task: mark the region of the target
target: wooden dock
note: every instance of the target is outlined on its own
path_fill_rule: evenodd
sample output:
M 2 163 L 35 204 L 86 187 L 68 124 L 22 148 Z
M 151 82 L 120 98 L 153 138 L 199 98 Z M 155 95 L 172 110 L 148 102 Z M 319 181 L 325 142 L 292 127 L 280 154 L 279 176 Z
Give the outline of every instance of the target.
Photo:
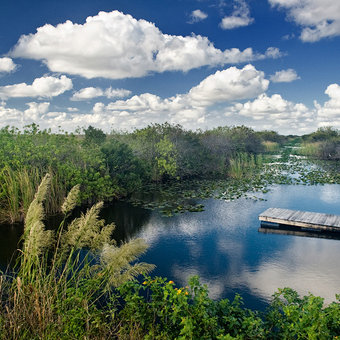
M 336 232 L 340 232 L 340 216 L 336 215 L 319 213 L 313 212 L 301 211 L 286 209 L 274 208 L 270 208 L 265 211 L 259 215 L 259 220 L 265 223 L 271 223 L 278 226 L 281 225 L 288 225 L 298 227 L 302 230 L 311 231 L 321 231 Z

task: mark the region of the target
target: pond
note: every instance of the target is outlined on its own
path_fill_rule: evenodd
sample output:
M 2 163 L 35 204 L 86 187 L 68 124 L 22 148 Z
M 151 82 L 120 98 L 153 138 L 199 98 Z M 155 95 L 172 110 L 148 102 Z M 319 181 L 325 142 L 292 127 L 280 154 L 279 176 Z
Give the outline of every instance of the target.
M 228 297 L 232 299 L 236 292 L 241 294 L 247 307 L 262 310 L 267 306 L 272 294 L 280 287 L 290 287 L 302 294 L 312 293 L 324 297 L 326 302 L 335 301 L 335 294 L 339 293 L 340 269 L 338 263 L 340 256 L 340 240 L 265 233 L 260 233 L 258 215 L 269 207 L 285 208 L 336 214 L 340 214 L 340 185 L 334 184 L 309 186 L 301 185 L 276 185 L 271 187 L 269 192 L 262 195 L 265 201 L 240 198 L 230 202 L 216 199 L 198 200 L 197 203 L 203 203 L 206 209 L 202 212 L 187 212 L 169 217 L 162 216 L 160 212 L 133 206 L 125 202 L 117 202 L 103 210 L 103 215 L 107 221 L 116 223 L 115 237 L 119 242 L 142 236 L 150 246 L 147 252 L 141 259 L 157 266 L 151 275 L 164 276 L 181 286 L 186 285 L 189 277 L 193 275 L 199 275 L 202 282 L 207 284 L 212 298 L 216 299 Z M 0 268 L 5 268 L 16 246 L 22 230 L 17 226 L 0 226 Z
M 335 294 L 340 293 L 340 267 L 338 263 L 340 256 L 340 241 L 335 239 L 326 239 L 288 235 L 266 234 L 258 232 L 260 226 L 258 215 L 269 207 L 276 207 L 336 214 L 340 214 L 340 185 L 328 184 L 311 186 L 297 185 L 274 185 L 269 192 L 263 195 L 266 201 L 256 201 L 243 198 L 228 202 L 222 200 L 210 199 L 197 202 L 204 203 L 205 211 L 194 213 L 188 212 L 170 217 L 164 217 L 159 212 L 136 208 L 122 202 L 104 211 L 108 221 L 115 221 L 117 225 L 116 238 L 127 240 L 132 237 L 143 237 L 151 247 L 141 260 L 157 265 L 152 275 L 164 276 L 180 285 L 186 285 L 189 277 L 193 275 L 199 275 L 202 282 L 207 284 L 212 298 L 233 298 L 236 292 L 241 294 L 247 307 L 261 309 L 266 307 L 272 295 L 278 287 L 290 287 L 302 294 L 312 293 L 324 297 L 326 302 L 335 301 Z

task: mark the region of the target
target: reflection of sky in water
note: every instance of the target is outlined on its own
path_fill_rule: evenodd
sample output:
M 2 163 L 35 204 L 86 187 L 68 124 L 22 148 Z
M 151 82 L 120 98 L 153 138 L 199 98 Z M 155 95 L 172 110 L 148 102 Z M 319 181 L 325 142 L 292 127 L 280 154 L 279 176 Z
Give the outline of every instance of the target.
M 334 202 L 338 202 L 339 206 L 339 211 L 340 209 L 340 193 L 339 186 L 337 185 L 326 185 L 320 188 L 320 199 L 325 202 L 331 204 Z
M 336 293 L 340 293 L 340 269 L 336 261 L 340 256 L 340 241 L 324 239 L 258 233 L 259 224 L 258 215 L 269 207 L 275 207 L 340 214 L 340 185 L 326 185 L 322 186 L 276 186 L 266 195 L 267 201 L 257 201 L 242 199 L 231 202 L 212 200 L 204 201 L 205 211 L 200 213 L 186 213 L 169 218 L 162 217 L 156 212 L 152 213 L 148 221 L 136 236 L 143 237 L 151 246 L 143 260 L 156 264 L 157 268 L 153 274 L 165 276 L 176 281 L 180 285 L 186 285 L 189 277 L 193 275 L 199 275 L 202 282 L 208 285 L 211 298 L 232 298 L 237 291 L 243 296 L 248 307 L 263 308 L 278 287 L 292 287 L 302 294 L 312 293 L 323 297 L 328 301 L 334 301 Z

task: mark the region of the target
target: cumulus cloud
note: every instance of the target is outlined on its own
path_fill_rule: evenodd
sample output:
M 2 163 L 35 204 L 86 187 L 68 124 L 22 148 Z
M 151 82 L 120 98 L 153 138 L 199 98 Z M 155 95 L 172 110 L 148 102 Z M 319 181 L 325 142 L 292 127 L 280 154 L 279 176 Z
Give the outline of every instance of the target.
M 271 81 L 274 82 L 291 82 L 295 80 L 300 79 L 300 77 L 299 77 L 294 69 L 288 69 L 286 70 L 277 71 L 274 75 L 273 74 L 270 78 Z
M 283 133 L 292 133 L 293 130 L 296 133 L 302 133 L 313 130 L 313 125 L 315 127 L 315 111 L 308 109 L 303 103 L 294 103 L 283 98 L 278 94 L 273 94 L 271 97 L 266 94 L 260 94 L 255 100 L 242 103 L 237 103 L 227 109 L 226 114 L 228 116 L 232 115 L 232 114 L 249 118 L 255 122 L 249 121 L 249 124 L 260 129 L 273 129 L 273 127 Z
M 302 27 L 302 31 L 300 37 L 301 40 L 307 42 L 313 42 L 321 40 L 323 38 L 338 36 L 340 35 L 340 2 L 332 0 L 303 0 L 305 1 L 297 0 L 269 0 L 270 4 L 286 10 L 288 14 L 288 18 Z
M 327 87 L 325 93 L 331 98 L 322 105 L 315 101 L 315 106 L 317 111 L 318 123 L 319 126 L 333 126 L 340 129 L 340 86 L 337 84 L 332 84 Z
M 247 26 L 253 23 L 254 19 L 250 17 L 250 13 L 249 8 L 245 1 L 243 0 L 237 0 L 235 6 L 234 5 L 234 10 L 231 16 L 227 16 L 223 18 L 219 26 L 223 29 L 232 29 L 240 27 Z
M 5 57 L 1 58 L 0 59 L 0 73 L 5 73 L 14 71 L 16 69 L 16 65 L 11 58 Z
M 61 78 L 50 76 L 45 76 L 40 78 L 36 78 L 31 85 L 25 83 L 21 83 L 12 85 L 0 86 L 0 98 L 4 99 L 8 98 L 31 97 L 52 97 L 57 96 L 73 88 L 72 80 L 63 75 L 59 77 Z
M 84 126 L 90 124 L 102 128 L 106 131 L 112 127 L 123 129 L 130 129 L 136 127 L 142 127 L 151 123 L 162 123 L 166 121 L 181 124 L 187 128 L 193 128 L 204 127 L 207 122 L 206 119 L 209 115 L 210 108 L 217 104 L 252 98 L 263 92 L 267 89 L 269 81 L 264 78 L 264 73 L 257 70 L 253 65 L 247 65 L 241 69 L 233 67 L 214 73 L 203 80 L 196 86 L 186 93 L 167 98 L 162 98 L 156 95 L 149 93 L 133 96 L 125 100 L 116 100 L 106 105 L 100 102 L 95 103 L 91 113 L 76 112 L 73 108 L 66 110 L 69 112 L 46 112 L 46 105 L 38 107 L 29 102 L 30 115 L 18 112 L 22 120 L 28 120 L 30 116 L 36 119 L 42 127 L 46 127 L 62 125 L 64 129 L 74 130 L 78 126 Z M 2 111 L 9 110 L 3 106 Z
M 43 114 L 47 113 L 50 103 L 48 102 L 44 102 L 40 103 L 32 102 L 25 104 L 29 107 L 27 109 L 22 111 L 14 108 L 7 107 L 5 102 L 0 102 L 0 117 L 1 125 L 4 126 L 8 125 L 11 126 L 21 127 L 27 124 L 34 122 L 38 122 L 41 118 Z
M 273 57 L 269 48 L 265 54 L 254 53 L 251 48 L 247 48 L 243 51 L 234 48 L 223 51 L 214 47 L 213 43 L 206 38 L 199 35 L 179 36 L 164 34 L 152 23 L 145 20 L 137 20 L 130 15 L 126 15 L 118 11 L 109 12 L 101 12 L 95 16 L 87 18 L 85 24 L 75 24 L 70 21 L 54 26 L 47 24 L 38 28 L 36 34 L 22 35 L 10 54 L 12 56 L 42 60 L 51 71 L 80 75 L 86 78 L 101 77 L 115 79 L 144 76 L 152 72 L 177 71 L 185 71 L 207 65 L 212 66 L 246 62 L 259 59 Z
M 87 87 L 75 92 L 71 98 L 71 100 L 76 101 L 87 100 L 95 98 L 104 96 L 108 98 L 121 98 L 129 96 L 131 93 L 131 91 L 124 89 L 112 89 L 112 87 L 110 87 L 105 90 L 102 89 L 98 87 Z
M 192 11 L 191 16 L 190 14 L 190 19 L 189 23 L 195 23 L 203 20 L 207 18 L 208 16 L 207 14 L 199 9 Z
M 264 78 L 264 73 L 255 69 L 255 67 L 251 65 L 246 65 L 244 68 L 240 69 L 232 67 L 222 71 L 218 71 L 214 74 L 209 76 L 198 85 L 190 90 L 189 95 L 190 99 L 194 102 L 206 106 L 221 102 L 231 101 L 254 97 L 267 90 L 269 84 L 268 80 Z
M 35 103 L 37 102 L 31 102 L 26 104 L 30 107 L 24 111 L 24 117 L 23 117 L 25 120 L 35 122 L 39 120 L 40 116 L 48 112 L 48 111 L 50 104 L 49 102 Z
M 92 99 L 93 98 L 103 96 L 104 94 L 103 90 L 99 88 L 91 87 L 87 87 L 75 92 L 71 98 L 71 100 L 77 101 L 82 100 Z

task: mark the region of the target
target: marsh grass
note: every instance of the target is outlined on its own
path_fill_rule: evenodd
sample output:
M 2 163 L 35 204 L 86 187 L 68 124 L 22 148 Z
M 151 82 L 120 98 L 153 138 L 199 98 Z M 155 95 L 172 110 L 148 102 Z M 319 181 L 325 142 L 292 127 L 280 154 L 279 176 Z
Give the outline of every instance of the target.
M 314 142 L 312 143 L 304 143 L 302 144 L 300 149 L 299 150 L 299 154 L 306 156 L 313 157 L 317 157 L 320 153 L 320 142 Z
M 279 151 L 280 149 L 280 144 L 276 142 L 270 141 L 263 141 L 262 144 L 264 146 L 265 152 L 270 153 L 274 153 Z
M 25 168 L 14 170 L 10 166 L 5 166 L 1 172 L 0 191 L 1 198 L 0 221 L 14 223 L 18 221 L 23 221 L 30 205 L 33 199 L 38 186 L 42 179 L 41 171 L 37 168 Z M 66 185 L 61 180 L 59 175 L 50 169 L 51 176 L 50 183 L 50 192 L 44 204 L 44 208 L 47 214 L 52 214 L 60 211 L 60 207 L 66 194 Z
M 231 178 L 236 179 L 249 178 L 253 176 L 255 171 L 262 167 L 263 161 L 262 155 L 254 156 L 256 155 L 245 153 L 236 153 L 229 161 L 229 169 L 228 174 Z
M 155 266 L 135 261 L 148 248 L 143 240 L 134 240 L 118 248 L 110 237 L 115 225 L 106 225 L 98 216 L 103 203 L 98 203 L 86 212 L 66 225 L 67 219 L 79 200 L 79 186 L 74 187 L 69 193 L 62 206 L 64 218 L 56 232 L 46 229 L 44 223 L 44 204 L 50 191 L 51 175 L 45 175 L 26 214 L 23 244 L 14 270 L 15 274 L 8 272 L 0 276 L 0 324 L 1 338 L 10 339 L 43 339 L 104 338 L 111 337 L 114 331 L 111 322 L 114 317 L 114 308 L 108 316 L 105 309 L 99 309 L 104 300 L 110 301 L 112 288 L 143 273 L 148 273 Z

